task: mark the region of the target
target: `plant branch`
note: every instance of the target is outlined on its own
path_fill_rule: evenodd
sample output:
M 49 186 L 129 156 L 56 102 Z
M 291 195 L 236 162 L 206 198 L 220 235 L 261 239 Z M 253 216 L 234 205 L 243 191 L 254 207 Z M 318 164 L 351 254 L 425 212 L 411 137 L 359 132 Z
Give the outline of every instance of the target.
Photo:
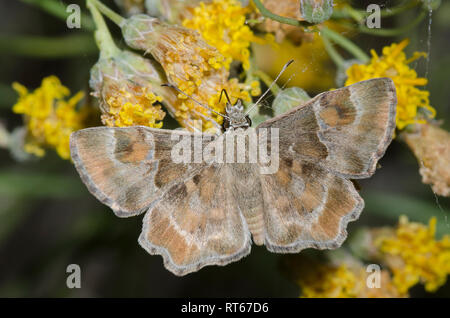
M 117 25 L 120 27 L 123 25 L 126 19 L 121 16 L 115 12 L 98 0 L 87 0 L 89 1 L 96 6 L 97 9 L 110 19 Z
M 359 23 L 363 21 L 370 13 L 363 10 L 359 10 L 355 9 L 350 6 L 346 6 L 340 9 L 333 9 L 332 19 L 337 19 L 352 18 Z M 404 4 L 400 5 L 390 8 L 386 8 L 380 11 L 381 17 L 389 17 L 394 16 L 405 11 L 413 8 L 419 5 L 420 1 L 415 0 L 411 1 L 408 1 Z
M 95 32 L 95 36 L 97 44 L 100 50 L 100 54 L 102 58 L 108 58 L 116 55 L 119 51 L 113 40 L 108 28 L 102 16 L 95 5 L 94 5 L 92 0 L 87 0 L 87 5 L 91 13 L 95 23 L 97 29 Z
M 323 41 L 325 49 L 330 57 L 339 69 L 344 69 L 344 64 L 345 60 L 342 57 L 333 46 L 333 45 L 327 37 L 321 37 Z

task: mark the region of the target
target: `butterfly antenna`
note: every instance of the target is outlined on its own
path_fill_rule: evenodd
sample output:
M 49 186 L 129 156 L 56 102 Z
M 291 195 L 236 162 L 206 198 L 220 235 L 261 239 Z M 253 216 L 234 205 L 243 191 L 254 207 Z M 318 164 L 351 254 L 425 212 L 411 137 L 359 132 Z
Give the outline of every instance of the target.
M 275 79 L 270 85 L 266 91 L 260 97 L 256 102 L 246 113 L 246 115 L 248 115 L 252 109 L 258 105 L 265 96 L 270 90 L 287 68 L 288 66 L 294 62 L 294 60 L 290 60 L 284 65 L 282 69 L 279 73 Z
M 220 103 L 223 93 L 225 93 L 225 95 L 229 104 L 231 105 L 232 104 L 228 95 L 226 89 L 222 89 L 219 99 L 219 103 Z
M 179 89 L 179 88 L 172 84 L 168 83 L 166 84 L 162 84 L 161 86 L 165 87 L 169 87 L 175 89 L 176 91 L 190 99 L 199 105 L 218 115 L 223 117 L 229 119 L 228 116 L 227 116 L 216 111 L 212 109 L 206 105 L 200 102 L 191 96 L 185 93 Z

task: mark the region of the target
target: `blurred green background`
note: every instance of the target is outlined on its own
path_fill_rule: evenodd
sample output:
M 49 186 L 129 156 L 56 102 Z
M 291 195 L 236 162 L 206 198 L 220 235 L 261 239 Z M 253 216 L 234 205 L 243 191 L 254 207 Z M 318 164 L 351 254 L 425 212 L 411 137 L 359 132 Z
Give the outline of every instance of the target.
M 279 270 L 282 255 L 273 254 L 261 247 L 253 247 L 252 253 L 242 260 L 224 267 L 208 267 L 180 279 L 164 269 L 161 256 L 149 256 L 137 243 L 142 217 L 120 219 L 88 193 L 71 163 L 60 159 L 52 150 L 43 159 L 26 162 L 16 162 L 7 150 L 0 149 L 0 297 L 168 297 L 191 296 L 245 296 L 296 297 L 299 293 L 298 286 Z M 30 88 L 38 87 L 43 77 L 54 74 L 73 92 L 88 89 L 89 70 L 99 57 L 91 32 L 87 30 L 68 29 L 64 21 L 26 3 L 31 1 L 0 1 L 0 120 L 10 131 L 22 124 L 22 117 L 12 113 L 11 108 L 17 97 L 10 84 L 17 81 Z M 361 181 L 362 195 L 366 202 L 366 207 L 358 221 L 351 223 L 349 233 L 362 225 L 375 226 L 395 224 L 400 214 L 408 215 L 411 220 L 427 223 L 432 216 L 437 216 L 439 236 L 450 232 L 450 199 L 435 196 L 429 186 L 422 184 L 416 160 L 408 147 L 395 139 L 380 163 L 382 167 L 371 179 Z M 437 118 L 445 120 L 444 127 L 449 130 L 450 91 L 448 85 L 450 70 L 450 1 L 443 1 L 441 7 L 432 14 L 431 35 L 431 48 L 428 67 L 426 59 L 415 61 L 413 66 L 422 77 L 428 71 L 431 104 L 437 111 Z M 373 48 L 379 52 L 383 46 L 408 36 L 412 41 L 406 50 L 408 55 L 417 50 L 427 52 L 429 19 L 425 19 L 421 24 L 400 38 L 382 38 L 364 35 L 352 39 L 367 51 Z M 67 289 L 66 284 L 66 267 L 70 264 L 81 265 L 82 289 Z M 388 27 L 411 22 L 410 12 L 393 19 L 382 20 Z M 450 287 L 448 282 L 434 296 L 450 296 Z M 413 296 L 425 296 L 423 288 L 419 286 L 410 291 Z M 83 1 L 70 0 L 63 3 L 78 3 L 87 12 Z M 394 1 L 372 1 L 390 7 Z M 116 10 L 112 1 L 103 1 Z M 354 1 L 362 8 L 365 3 Z

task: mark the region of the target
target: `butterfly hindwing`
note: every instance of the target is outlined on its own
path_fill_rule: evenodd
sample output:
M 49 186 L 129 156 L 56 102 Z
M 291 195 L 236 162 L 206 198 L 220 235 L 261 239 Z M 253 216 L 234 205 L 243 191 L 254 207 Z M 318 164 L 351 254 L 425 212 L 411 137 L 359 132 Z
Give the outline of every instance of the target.
M 346 226 L 348 222 L 357 219 L 364 205 L 363 201 L 350 181 L 335 175 L 310 162 L 283 158 L 277 172 L 273 174 L 261 175 L 262 192 L 264 201 L 265 246 L 271 251 L 280 253 L 297 252 L 306 248 L 331 249 L 339 247 L 346 237 Z
M 150 208 L 144 219 L 142 232 L 139 239 L 141 246 L 151 254 L 157 254 L 162 255 L 167 269 L 177 275 L 184 275 L 198 270 L 206 265 L 225 265 L 231 262 L 236 261 L 250 253 L 251 243 L 250 235 L 230 186 L 231 176 L 229 166 L 225 164 L 215 164 L 204 168 L 200 173 L 171 187 L 156 205 Z
M 264 215 L 265 243 L 268 249 L 275 252 L 297 252 L 307 247 L 322 248 L 337 248 L 345 240 L 347 223 L 357 218 L 365 204 L 348 178 L 366 178 L 373 174 L 378 160 L 384 153 L 392 138 L 395 122 L 395 114 L 396 98 L 394 85 L 390 79 L 381 78 L 362 82 L 343 88 L 320 94 L 306 103 L 293 109 L 287 113 L 264 122 L 258 126 L 258 130 L 273 128 L 279 128 L 279 169 L 273 174 L 262 174 L 260 178 L 264 202 Z

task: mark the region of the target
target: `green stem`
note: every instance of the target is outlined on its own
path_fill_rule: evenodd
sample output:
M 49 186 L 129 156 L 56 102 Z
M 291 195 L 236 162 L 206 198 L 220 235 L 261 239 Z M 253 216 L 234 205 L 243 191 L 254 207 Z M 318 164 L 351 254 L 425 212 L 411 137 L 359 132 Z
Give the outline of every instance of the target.
M 329 40 L 327 37 L 321 37 L 323 41 L 325 49 L 330 57 L 336 65 L 338 68 L 343 69 L 345 68 L 344 64 L 345 60 L 342 57 L 333 46 L 333 45 Z
M 422 2 L 419 1 L 407 1 L 405 5 L 401 5 L 388 9 L 381 10 L 381 17 L 389 17 L 394 16 L 405 11 L 413 8 L 417 6 Z
M 305 21 L 301 21 L 291 18 L 280 16 L 276 14 L 273 13 L 269 10 L 262 4 L 260 0 L 253 0 L 254 3 L 262 15 L 268 18 L 284 24 L 287 24 L 300 27 L 307 27 L 315 25 L 310 23 L 309 23 Z
M 119 53 L 119 49 L 117 47 L 114 42 L 107 26 L 102 16 L 95 5 L 93 4 L 94 0 L 87 0 L 87 5 L 91 13 L 97 28 L 95 32 L 95 36 L 97 44 L 100 50 L 101 58 L 109 58 Z
M 40 58 L 63 58 L 81 56 L 98 52 L 98 50 L 91 35 L 79 34 L 70 35 L 62 37 L 23 36 L 0 35 L 0 55 L 4 55 L 8 54 Z
M 360 32 L 377 36 L 396 36 L 400 34 L 404 33 L 413 28 L 421 22 L 426 16 L 426 12 L 422 10 L 420 14 L 410 23 L 404 26 L 398 28 L 388 29 L 379 28 L 374 28 L 372 29 L 362 25 L 357 26 L 356 29 Z M 346 26 L 351 28 L 355 28 L 355 27 L 349 24 L 343 24 Z
M 22 2 L 39 7 L 44 11 L 60 19 L 65 20 L 71 13 L 66 12 L 66 7 L 61 1 L 51 0 L 21 0 Z M 82 12 L 81 17 L 82 29 L 92 31 L 96 30 L 94 24 L 91 18 Z
M 335 10 L 333 10 L 332 18 L 338 18 L 339 15 L 341 16 L 339 18 L 351 18 L 358 22 L 359 23 L 363 21 L 367 15 L 366 11 L 357 10 L 351 7 L 351 6 L 347 6 L 342 9 L 340 13 Z
M 126 20 L 126 19 L 121 16 L 112 10 L 101 2 L 97 0 L 87 0 L 93 3 L 97 8 L 97 9 L 110 19 L 116 24 L 120 27 L 123 25 Z
M 335 19 L 353 18 L 355 21 L 360 22 L 364 20 L 370 13 L 363 10 L 357 10 L 349 6 L 347 6 L 341 9 L 334 9 L 333 11 L 332 18 Z M 402 5 L 394 6 L 396 7 L 380 10 L 381 17 L 391 17 L 410 9 L 420 4 L 420 1 L 409 1 Z
M 329 29 L 326 27 L 322 27 L 320 30 L 321 35 L 336 43 L 349 52 L 355 57 L 363 63 L 367 63 L 370 59 L 368 55 L 356 45 L 354 43 L 338 33 Z

